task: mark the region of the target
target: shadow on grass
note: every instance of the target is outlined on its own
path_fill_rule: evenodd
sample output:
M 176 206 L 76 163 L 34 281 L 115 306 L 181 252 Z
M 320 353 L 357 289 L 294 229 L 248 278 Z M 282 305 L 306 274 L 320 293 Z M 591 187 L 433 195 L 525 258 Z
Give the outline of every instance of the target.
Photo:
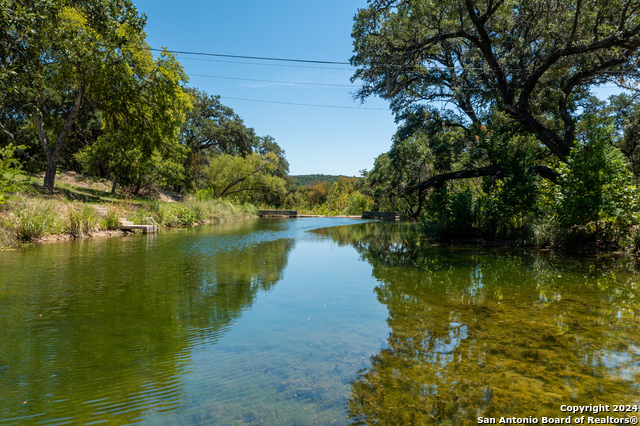
M 85 203 L 92 203 L 99 204 L 125 202 L 138 205 L 148 200 L 147 198 L 138 196 L 137 197 L 117 192 L 113 194 L 108 190 L 101 188 L 94 188 L 87 186 L 61 181 L 56 182 L 53 191 L 49 191 L 43 188 L 43 179 L 32 178 L 27 180 L 31 189 L 38 193 L 39 196 L 46 199 L 58 199 L 63 198 L 69 201 L 77 201 Z

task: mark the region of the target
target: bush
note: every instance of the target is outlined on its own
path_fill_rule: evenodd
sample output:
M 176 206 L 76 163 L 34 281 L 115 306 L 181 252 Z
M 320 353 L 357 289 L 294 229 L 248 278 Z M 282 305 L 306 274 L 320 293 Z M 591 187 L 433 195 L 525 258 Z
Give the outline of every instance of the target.
M 637 222 L 637 192 L 629 165 L 620 150 L 611 143 L 611 128 L 595 122 L 594 118 L 586 121 L 586 130 L 583 138 L 572 151 L 566 166 L 562 167 L 562 186 L 559 192 L 559 202 L 556 209 L 564 243 L 569 245 L 593 243 L 618 246 L 627 236 L 632 225 Z
M 199 200 L 200 201 L 204 201 L 215 200 L 216 198 L 215 191 L 212 189 L 208 188 L 206 189 L 202 189 L 198 190 L 195 194 L 195 199 Z
M 363 212 L 371 209 L 372 202 L 365 196 L 360 193 L 356 191 L 349 197 L 348 204 L 344 211 L 345 215 L 362 215 Z
M 161 220 L 160 224 L 169 227 L 180 227 L 189 226 L 198 221 L 196 214 L 186 206 L 174 204 L 166 204 L 160 207 L 160 212 Z
M 19 163 L 13 156 L 14 151 L 16 147 L 9 145 L 3 148 L 0 148 L 0 204 L 4 203 L 6 199 L 5 196 L 7 193 L 18 192 L 22 190 L 23 184 L 15 179 L 16 175 L 21 174 Z

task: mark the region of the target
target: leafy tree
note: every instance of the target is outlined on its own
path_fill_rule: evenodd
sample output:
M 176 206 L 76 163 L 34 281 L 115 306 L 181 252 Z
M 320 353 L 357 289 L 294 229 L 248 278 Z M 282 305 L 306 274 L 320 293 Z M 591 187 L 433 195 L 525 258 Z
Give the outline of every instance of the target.
M 357 94 L 362 100 L 374 94 L 390 100 L 392 109 L 399 115 L 416 105 L 446 103 L 449 109 L 448 122 L 476 136 L 491 129 L 497 116 L 504 123 L 510 121 L 511 126 L 530 133 L 556 158 L 566 162 L 574 143 L 576 128 L 584 105 L 590 101 L 590 87 L 636 76 L 640 36 L 640 4 L 634 1 L 612 3 L 605 0 L 553 2 L 542 1 L 460 0 L 436 3 L 426 0 L 371 0 L 367 8 L 360 10 L 356 17 L 353 31 L 355 54 L 350 61 L 358 68 L 353 78 L 363 80 L 363 86 Z M 455 178 L 500 175 L 504 168 L 466 170 Z M 535 171 L 546 177 L 556 177 L 540 163 Z M 453 178 L 443 174 L 439 181 Z
M 178 136 L 179 128 L 190 105 L 190 96 L 182 90 L 181 84 L 187 77 L 180 65 L 171 54 L 164 52 L 154 61 L 147 50 L 137 50 L 134 60 L 140 82 L 135 94 L 129 91 L 123 99 L 106 100 L 103 104 L 104 112 L 104 126 L 103 133 L 94 144 L 88 147 L 76 157 L 90 174 L 101 172 L 114 179 L 113 193 L 118 183 L 132 185 L 136 194 L 142 187 L 152 184 L 176 185 L 183 176 L 183 161 L 186 155 L 186 148 L 179 143 Z
M 348 203 L 344 211 L 345 215 L 361 215 L 365 211 L 369 211 L 373 202 L 366 196 L 357 191 L 353 192 L 348 200 Z
M 392 169 L 388 153 L 383 153 L 376 158 L 374 162 L 374 166 L 372 170 L 365 173 L 366 179 L 365 190 L 373 199 L 374 203 L 372 207 L 373 211 L 393 211 L 401 209 L 400 205 L 401 189 L 399 185 L 392 181 L 393 169 Z
M 334 213 L 342 213 L 347 207 L 349 203 L 350 197 L 354 192 L 353 186 L 348 180 L 339 180 L 333 184 L 326 203 L 328 211 Z
M 50 0 L 0 0 L 0 97 L 0 105 L 4 106 L 6 96 L 15 92 L 18 88 L 18 84 L 29 70 L 38 56 L 38 47 L 43 34 L 36 29 L 56 20 L 58 12 L 61 6 L 61 2 Z
M 24 61 L 18 83 L 26 103 L 24 112 L 32 117 L 40 143 L 46 155 L 47 167 L 44 187 L 53 188 L 55 173 L 62 149 L 69 133 L 78 118 L 81 109 L 89 105 L 103 105 L 107 100 L 121 99 L 139 86 L 139 74 L 132 63 L 145 47 L 143 29 L 145 19 L 139 15 L 130 0 L 69 2 L 70 6 L 56 8 L 55 19 L 43 22 L 40 27 L 28 29 L 36 33 L 29 48 L 33 53 Z
M 613 137 L 616 141 L 616 145 L 626 157 L 630 164 L 637 181 L 640 177 L 640 105 L 637 101 L 637 96 L 632 96 L 628 94 L 620 94 L 622 95 L 612 96 L 609 100 L 609 105 L 604 110 L 604 115 L 610 117 L 613 123 Z
M 252 152 L 254 146 L 255 134 L 253 129 L 246 127 L 242 119 L 230 108 L 220 103 L 220 96 L 211 96 L 197 89 L 189 88 L 185 91 L 193 98 L 193 106 L 187 113 L 180 129 L 181 142 L 192 151 L 198 152 L 207 150 L 232 155 L 246 155 Z
M 275 174 L 283 179 L 288 175 L 289 169 L 289 164 L 286 159 L 285 152 L 276 142 L 272 136 L 267 135 L 267 136 L 257 138 L 255 151 L 260 155 L 264 155 L 268 153 L 273 153 L 278 157 L 277 166 Z
M 196 189 L 204 178 L 203 170 L 206 166 L 212 152 L 233 155 L 246 155 L 252 152 L 254 148 L 256 137 L 254 130 L 245 126 L 243 120 L 230 108 L 222 104 L 219 96 L 211 96 L 197 89 L 189 88 L 184 90 L 193 98 L 193 106 L 186 114 L 185 119 L 180 128 L 180 141 L 187 149 L 188 154 L 186 158 L 184 167 L 186 176 L 187 189 L 192 190 Z
M 206 191 L 214 197 L 221 198 L 232 196 L 243 202 L 249 201 L 250 197 L 269 192 L 284 194 L 285 188 L 285 180 L 275 175 L 278 165 L 278 156 L 273 153 L 261 155 L 254 153 L 245 157 L 226 154 L 213 154 L 204 172 L 206 177 L 205 184 Z
M 326 202 L 332 187 L 332 185 L 327 181 L 321 181 L 317 182 L 310 187 L 307 194 L 307 198 L 310 205 L 321 205 Z
M 580 136 L 579 142 L 573 149 L 568 162 L 562 169 L 562 178 L 563 184 L 560 191 L 560 202 L 558 206 L 558 218 L 562 227 L 566 229 L 574 225 L 598 224 L 601 220 L 608 222 L 615 221 L 619 228 L 627 226 L 638 220 L 632 217 L 637 210 L 637 201 L 638 195 L 628 163 L 619 149 L 609 143 L 611 136 L 611 127 L 596 122 L 596 118 L 590 118 Z

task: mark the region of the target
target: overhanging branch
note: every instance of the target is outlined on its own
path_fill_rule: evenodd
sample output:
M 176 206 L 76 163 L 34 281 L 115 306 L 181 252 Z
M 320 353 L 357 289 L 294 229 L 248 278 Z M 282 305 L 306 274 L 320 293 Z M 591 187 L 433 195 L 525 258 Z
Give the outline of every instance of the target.
M 417 190 L 429 188 L 439 189 L 448 181 L 466 179 L 487 176 L 493 176 L 497 178 L 503 178 L 509 174 L 508 170 L 500 166 L 489 166 L 476 169 L 470 169 L 446 173 L 434 176 L 427 180 L 404 188 L 404 193 L 411 193 Z M 558 172 L 546 166 L 533 166 L 528 169 L 529 172 L 535 173 L 546 179 L 551 181 L 556 184 L 560 184 L 558 180 L 559 176 Z

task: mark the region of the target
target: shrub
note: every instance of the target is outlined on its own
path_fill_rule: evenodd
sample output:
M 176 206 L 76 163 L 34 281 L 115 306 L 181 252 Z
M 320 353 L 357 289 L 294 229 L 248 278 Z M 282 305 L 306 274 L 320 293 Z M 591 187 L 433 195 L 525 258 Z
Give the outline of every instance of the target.
M 198 221 L 195 213 L 186 206 L 174 204 L 165 204 L 160 207 L 161 224 L 168 227 L 174 227 L 189 226 Z
M 559 192 L 559 202 L 557 206 L 558 220 L 565 244 L 584 244 L 588 242 L 609 245 L 619 245 L 636 221 L 638 193 L 634 184 L 634 178 L 628 163 L 619 149 L 611 143 L 611 128 L 597 123 L 592 119 L 588 119 L 586 125 L 585 135 L 572 151 L 566 166 L 562 167 L 562 186 Z
M 343 212 L 347 215 L 361 215 L 365 211 L 370 210 L 372 203 L 367 197 L 360 193 L 357 191 L 350 195 L 347 206 Z
M 16 175 L 21 174 L 20 166 L 18 160 L 13 157 L 14 150 L 17 148 L 12 145 L 9 145 L 3 148 L 0 148 L 0 204 L 4 203 L 6 199 L 5 196 L 8 193 L 21 191 L 23 187 L 23 183 L 15 179 Z

